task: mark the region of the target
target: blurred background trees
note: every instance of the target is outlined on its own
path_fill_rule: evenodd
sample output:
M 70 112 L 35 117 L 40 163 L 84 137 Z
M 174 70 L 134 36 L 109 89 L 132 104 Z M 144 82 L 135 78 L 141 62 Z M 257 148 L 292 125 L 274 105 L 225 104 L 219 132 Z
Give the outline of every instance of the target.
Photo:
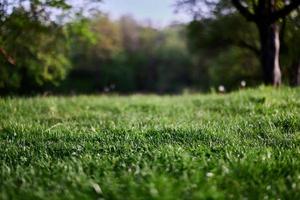
M 0 1 L 0 94 L 31 94 L 48 91 L 55 93 L 82 93 L 113 92 L 130 93 L 134 92 L 179 93 L 187 89 L 198 91 L 208 91 L 223 84 L 227 90 L 238 89 L 242 80 L 249 86 L 254 86 L 262 83 L 264 79 L 263 67 L 261 69 L 261 47 L 260 34 L 254 23 L 249 23 L 239 14 L 231 0 L 207 1 L 197 0 L 175 1 L 179 11 L 189 13 L 195 18 L 189 24 L 175 23 L 164 27 L 158 28 L 148 23 L 140 23 L 130 15 L 126 15 L 114 20 L 98 10 L 84 14 L 83 8 L 78 9 L 64 1 L 20 1 Z M 282 78 L 285 84 L 300 85 L 300 33 L 299 9 L 289 14 L 277 22 L 280 28 Z
M 298 7 L 298 12 L 293 15 L 288 16 L 284 21 L 284 28 L 282 31 L 282 51 L 283 63 L 285 67 L 284 70 L 284 74 L 285 74 L 289 84 L 293 86 L 299 86 L 300 84 L 300 30 L 300 19 L 299 12 L 300 14 L 300 10 Z
M 297 29 L 297 25 L 294 24 L 299 14 L 299 9 L 300 1 L 296 0 L 292 0 L 288 1 L 284 0 L 259 0 L 255 1 L 241 0 L 177 0 L 177 7 L 180 9 L 184 9 L 194 15 L 194 21 L 199 22 L 204 22 L 205 26 L 207 21 L 211 20 L 216 21 L 227 19 L 223 23 L 230 22 L 225 25 L 225 29 L 216 26 L 214 30 L 219 31 L 219 39 L 224 42 L 231 36 L 236 39 L 230 43 L 237 44 L 241 47 L 251 50 L 255 53 L 260 62 L 261 74 L 265 84 L 280 85 L 282 81 L 282 74 L 280 64 L 280 47 L 286 38 L 284 34 L 286 31 L 293 35 L 290 35 L 293 39 L 299 37 L 292 29 Z M 244 27 L 250 27 L 250 25 L 246 24 L 246 20 L 256 27 L 256 31 L 254 28 L 250 29 Z M 247 31 L 252 34 L 251 38 L 247 37 Z M 286 26 L 286 21 L 289 21 L 291 26 Z M 234 15 L 241 19 L 234 20 Z M 285 51 L 289 49 L 286 42 Z M 213 42 L 219 41 L 214 37 Z M 238 21 L 244 20 L 243 23 L 238 23 Z M 293 68 L 297 66 L 294 61 Z M 203 30 L 203 27 L 198 27 L 202 30 Z M 206 47 L 205 49 L 210 49 Z
M 73 68 L 68 77 L 57 90 L 63 92 L 70 91 L 83 93 L 90 92 L 116 91 L 125 93 L 132 92 L 155 92 L 159 93 L 170 92 L 179 92 L 186 87 L 192 86 L 192 82 L 197 80 L 192 80 L 193 73 L 190 70 L 192 64 L 186 44 L 185 26 L 181 25 L 175 25 L 162 29 L 157 29 L 150 26 L 139 24 L 135 19 L 130 16 L 124 16 L 117 21 L 113 21 L 105 14 L 98 13 L 87 19 L 81 20 L 70 24 L 70 29 L 78 28 L 78 23 L 82 23 L 79 27 L 85 27 L 91 36 L 89 41 L 84 38 L 78 38 L 78 34 L 74 33 L 69 35 L 70 44 L 71 48 L 70 53 L 70 61 Z
M 1 93 L 10 93 L 14 92 L 21 93 L 28 93 L 31 91 L 40 91 L 43 86 L 49 83 L 57 85 L 65 78 L 70 67 L 68 59 L 65 54 L 67 46 L 64 43 L 64 38 L 63 27 L 51 19 L 51 9 L 65 10 L 71 7 L 63 1 L 27 1 L 5 0 L 0 3 L 0 79 L 0 89 Z

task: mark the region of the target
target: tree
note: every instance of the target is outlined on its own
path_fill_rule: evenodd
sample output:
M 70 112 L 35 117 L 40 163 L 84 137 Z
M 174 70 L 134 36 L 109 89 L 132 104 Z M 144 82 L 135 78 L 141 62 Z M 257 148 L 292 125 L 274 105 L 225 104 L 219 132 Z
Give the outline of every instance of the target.
M 56 23 L 51 18 L 51 8 L 56 8 L 58 11 L 68 9 L 70 6 L 63 1 L 46 1 L 12 0 L 4 0 L 0 2 L 0 58 L 1 56 L 0 65 L 0 93 L 5 93 L 18 92 L 27 93 L 37 89 L 43 85 L 49 83 L 56 84 L 66 76 L 67 69 L 69 68 L 68 61 L 65 55 L 65 51 L 63 31 L 62 27 Z
M 260 50 L 260 57 L 264 75 L 264 80 L 265 84 L 281 85 L 281 73 L 279 61 L 280 43 L 280 29 L 278 24 L 279 20 L 287 16 L 300 5 L 300 0 L 290 0 L 288 4 L 286 1 L 267 0 L 251 1 L 251 4 L 247 1 L 239 0 L 231 0 L 233 4 L 236 8 L 247 20 L 255 23 L 259 31 L 261 49 Z M 284 6 L 280 6 L 280 3 L 284 4 Z
M 0 0 L 0 93 L 9 93 L 13 92 L 24 93 L 30 93 L 40 89 L 46 85 L 57 85 L 65 78 L 70 67 L 68 57 L 67 32 L 64 27 L 64 20 L 67 12 L 72 17 L 77 8 L 72 9 L 72 5 L 65 0 Z
M 69 66 L 66 52 L 67 48 L 64 44 L 65 39 L 62 27 L 58 26 L 53 23 L 45 24 L 38 20 L 32 19 L 29 14 L 24 9 L 20 8 L 14 10 L 6 20 L 5 24 L 1 28 L 1 37 L 2 59 L 0 62 L 1 67 L 0 72 L 0 93 L 7 93 L 15 92 L 26 93 L 34 91 L 32 90 L 37 90 L 44 85 L 50 83 L 55 85 L 66 76 Z
M 259 32 L 260 48 L 259 52 L 261 65 L 263 72 L 263 76 L 265 84 L 270 85 L 281 85 L 281 72 L 279 62 L 280 40 L 280 29 L 279 24 L 280 20 L 286 17 L 300 5 L 300 0 L 258 0 L 254 1 L 246 0 L 230 0 L 230 1 L 237 11 L 249 21 L 255 23 L 256 26 Z M 213 1 L 207 0 L 183 0 L 179 2 L 179 6 L 187 4 L 192 5 L 198 5 L 203 6 L 204 3 L 207 6 L 213 6 L 215 11 L 222 8 L 221 14 L 227 13 L 231 13 L 232 11 L 228 5 L 228 0 Z
M 259 59 L 257 59 L 259 53 L 258 34 L 254 25 L 254 24 L 247 23 L 247 21 L 240 17 L 238 13 L 227 14 L 227 15 L 193 21 L 187 26 L 188 39 L 189 49 L 196 59 L 198 67 L 201 70 L 199 79 L 202 81 L 201 86 L 208 87 L 223 85 L 229 90 L 238 88 L 242 80 L 246 81 L 248 86 L 253 86 L 258 84 L 261 78 L 261 72 L 259 64 Z M 232 34 L 232 30 L 235 30 L 235 34 Z

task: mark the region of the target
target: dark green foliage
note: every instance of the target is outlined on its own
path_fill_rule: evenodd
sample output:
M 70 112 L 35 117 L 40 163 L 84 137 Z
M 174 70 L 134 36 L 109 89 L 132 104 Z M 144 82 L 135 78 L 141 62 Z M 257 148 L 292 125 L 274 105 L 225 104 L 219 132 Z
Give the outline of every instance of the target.
M 40 97 L 30 98 L 0 98 L 0 199 L 6 199 L 177 199 L 276 199 L 298 199 L 300 195 L 300 159 L 299 155 L 300 135 L 300 93 L 299 89 L 281 88 L 276 90 L 263 87 L 257 89 L 240 91 L 227 95 L 217 95 L 149 96 L 138 95 L 125 97 L 119 96 Z
M 66 54 L 67 47 L 64 42 L 65 38 L 63 28 L 50 19 L 51 9 L 55 8 L 58 11 L 66 9 L 69 7 L 64 1 L 48 1 L 44 3 L 40 1 L 1 1 L 0 20 L 0 46 L 1 50 L 0 59 L 0 94 L 21 93 L 29 93 L 33 91 L 41 89 L 41 87 L 47 84 L 52 84 L 56 85 L 65 77 L 70 66 Z
M 68 91 L 73 90 L 80 93 L 109 91 L 126 93 L 131 92 L 155 92 L 159 93 L 170 92 L 180 92 L 187 87 L 197 87 L 198 80 L 194 77 L 193 64 L 186 45 L 185 27 L 182 25 L 175 25 L 159 30 L 152 27 L 137 23 L 132 17 L 126 16 L 122 17 L 119 21 L 115 22 L 111 20 L 105 15 L 97 15 L 84 21 L 79 27 L 85 26 L 88 27 L 87 32 L 92 33 L 92 43 L 82 40 L 75 34 L 70 35 L 71 45 L 71 55 L 70 60 L 74 68 L 71 72 L 69 77 L 58 90 Z M 84 87 L 77 87 L 80 83 Z M 77 23 L 75 23 L 75 29 L 77 27 Z M 74 24 L 70 24 L 71 28 Z
M 224 85 L 229 89 L 236 89 L 242 80 L 246 81 L 248 85 L 255 86 L 261 81 L 258 54 L 259 48 L 256 30 L 242 18 L 236 14 L 232 14 L 212 19 L 206 19 L 191 22 L 187 27 L 188 40 L 189 48 L 196 58 L 198 67 L 202 73 L 200 79 L 204 87 Z
M 69 47 L 68 42 L 68 29 L 63 22 L 67 18 L 63 16 L 68 11 L 69 16 L 73 14 L 72 6 L 63 0 L 36 1 L 18 0 L 2 1 L 0 3 L 0 94 L 29 94 L 44 90 L 47 85 L 58 86 L 61 81 L 65 79 L 71 66 L 70 65 L 68 54 Z M 78 32 L 78 37 L 88 37 L 84 33 Z
M 294 86 L 298 86 L 300 83 L 300 74 L 299 76 L 300 68 L 300 52 L 299 48 L 300 42 L 300 18 L 299 14 L 297 15 L 291 16 L 286 18 L 284 22 L 284 28 L 282 31 L 282 57 L 283 69 L 284 73 L 288 78 L 286 82 Z
M 269 1 L 227 0 L 206 1 L 200 0 L 177 0 L 178 9 L 186 11 L 194 16 L 194 20 L 188 27 L 188 37 L 191 49 L 196 53 L 200 67 L 204 73 L 202 77 L 210 85 L 221 84 L 231 88 L 237 85 L 238 80 L 245 80 L 251 85 L 255 85 L 264 79 L 265 84 L 281 84 L 281 74 L 284 82 L 293 85 L 300 85 L 300 65 L 299 56 L 295 47 L 298 46 L 299 33 L 297 33 L 299 25 L 299 1 L 284 1 L 280 0 L 276 1 L 267 0 Z M 259 34 L 270 28 L 271 23 L 273 27 L 277 26 L 277 30 L 281 31 L 275 34 L 280 36 L 280 53 L 282 53 L 284 59 L 280 62 L 282 74 L 279 69 L 275 70 L 277 74 L 272 71 L 276 62 L 271 60 L 279 56 L 272 56 L 268 58 L 274 52 L 271 47 L 268 50 L 266 41 L 276 41 L 267 37 L 263 38 L 267 34 Z
M 246 22 L 235 10 L 230 0 L 210 1 L 195 0 L 191 1 L 178 1 L 180 6 L 193 12 L 195 20 L 186 26 L 182 24 L 173 25 L 163 28 L 155 28 L 150 25 L 139 23 L 131 16 L 124 16 L 117 20 L 112 20 L 107 15 L 97 12 L 90 13 L 88 17 L 84 16 L 91 7 L 97 8 L 95 1 L 86 1 L 85 8 L 74 8 L 64 0 L 35 1 L 23 0 L 13 0 L 0 2 L 0 95 L 25 94 L 33 94 L 46 92 L 62 93 L 66 94 L 108 92 L 131 93 L 135 92 L 146 93 L 179 93 L 189 90 L 209 91 L 223 84 L 227 91 L 239 88 L 241 81 L 245 81 L 248 86 L 256 86 L 262 82 L 262 71 L 259 67 L 259 35 L 254 25 Z M 284 82 L 294 85 L 300 84 L 299 33 L 299 11 L 296 11 L 277 23 L 281 25 L 282 55 L 282 64 Z M 245 5 L 253 5 L 259 1 L 244 1 Z M 284 6 L 283 1 L 278 1 L 278 9 Z

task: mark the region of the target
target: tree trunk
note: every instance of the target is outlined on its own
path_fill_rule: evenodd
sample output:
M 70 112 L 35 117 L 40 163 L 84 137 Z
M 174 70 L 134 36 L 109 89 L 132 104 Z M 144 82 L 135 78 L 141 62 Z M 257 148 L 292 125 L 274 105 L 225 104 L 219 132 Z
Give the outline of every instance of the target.
M 258 25 L 260 35 L 261 53 L 261 65 L 262 65 L 264 81 L 266 85 L 270 85 L 279 86 L 281 83 L 281 73 L 279 61 L 280 42 L 279 33 L 279 28 L 277 24 L 270 24 L 264 23 Z

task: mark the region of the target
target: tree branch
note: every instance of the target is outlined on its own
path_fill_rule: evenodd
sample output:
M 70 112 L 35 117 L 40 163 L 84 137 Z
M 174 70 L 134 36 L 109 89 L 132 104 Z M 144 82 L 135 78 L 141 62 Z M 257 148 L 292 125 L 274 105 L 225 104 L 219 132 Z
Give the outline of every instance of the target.
M 2 54 L 4 58 L 5 58 L 7 62 L 13 65 L 16 65 L 16 61 L 2 48 L 0 46 L 0 54 Z
M 242 40 L 238 41 L 237 45 L 242 48 L 245 48 L 251 51 L 257 56 L 261 55 L 260 54 L 260 50 L 256 47 L 250 44 L 249 44 Z
M 232 3 L 235 7 L 240 13 L 241 14 L 249 21 L 255 21 L 255 15 L 250 12 L 247 8 L 248 7 L 246 7 L 242 5 L 240 0 L 231 0 Z
M 294 10 L 298 8 L 300 5 L 300 0 L 294 0 L 289 3 L 289 5 L 287 5 L 283 8 L 279 10 L 274 12 L 271 16 L 271 23 L 272 23 L 280 19 L 280 18 L 284 18 L 286 16 Z

